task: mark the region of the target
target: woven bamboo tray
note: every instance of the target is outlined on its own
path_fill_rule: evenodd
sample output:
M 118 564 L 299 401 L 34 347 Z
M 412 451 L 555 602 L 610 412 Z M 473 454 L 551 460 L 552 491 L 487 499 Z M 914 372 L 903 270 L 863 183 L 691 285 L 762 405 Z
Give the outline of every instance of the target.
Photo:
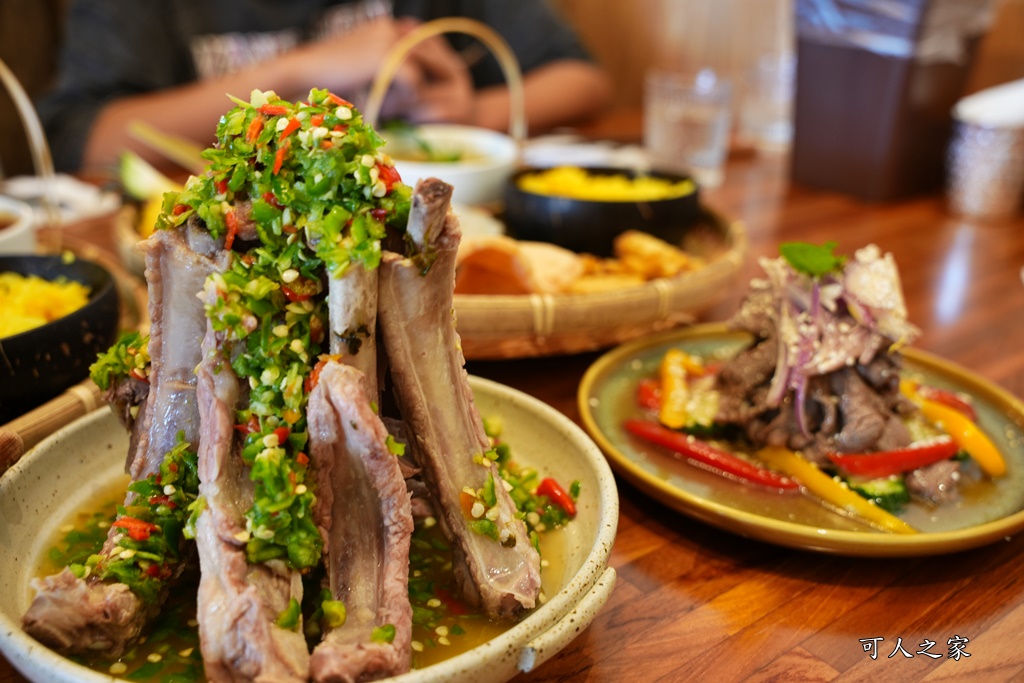
M 706 259 L 705 267 L 675 277 L 653 280 L 641 286 L 612 292 L 564 295 L 456 295 L 454 303 L 463 352 L 467 359 L 494 360 L 579 353 L 609 347 L 643 335 L 693 322 L 698 315 L 722 300 L 739 273 L 748 247 L 745 227 L 738 221 L 730 221 L 706 209 L 703 220 L 689 232 L 682 246 L 689 251 Z

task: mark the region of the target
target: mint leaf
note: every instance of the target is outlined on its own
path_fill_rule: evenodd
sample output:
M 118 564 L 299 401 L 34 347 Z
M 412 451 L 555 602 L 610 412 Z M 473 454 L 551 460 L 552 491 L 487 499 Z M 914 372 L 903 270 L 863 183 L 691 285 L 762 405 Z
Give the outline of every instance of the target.
M 840 271 L 845 263 L 845 257 L 833 254 L 837 244 L 834 240 L 821 245 L 799 242 L 793 242 L 785 243 L 780 246 L 780 252 L 782 256 L 796 271 L 804 273 L 813 277 L 820 277 L 829 273 Z

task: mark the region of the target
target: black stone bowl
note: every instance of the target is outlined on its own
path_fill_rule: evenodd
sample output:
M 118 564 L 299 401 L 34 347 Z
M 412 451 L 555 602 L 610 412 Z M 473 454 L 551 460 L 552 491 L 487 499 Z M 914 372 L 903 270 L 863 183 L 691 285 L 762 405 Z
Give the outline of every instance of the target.
M 76 311 L 42 326 L 0 340 L 0 425 L 56 396 L 88 376 L 89 368 L 99 353 L 107 350 L 115 340 L 119 321 L 119 297 L 115 280 L 109 271 L 93 262 L 79 258 L 67 264 L 61 256 L 0 255 L 0 272 L 14 272 L 25 276 L 34 275 L 51 281 L 61 277 L 80 282 L 90 287 L 89 303 Z
M 505 189 L 505 221 L 513 237 L 521 240 L 553 243 L 573 251 L 611 257 L 614 237 L 629 229 L 647 232 L 676 245 L 680 244 L 684 235 L 700 218 L 699 190 L 695 182 L 693 192 L 675 198 L 651 201 L 596 201 L 529 193 L 519 187 L 518 180 L 523 175 L 545 170 L 527 167 L 511 175 Z M 585 169 L 592 175 L 624 175 L 634 178 L 638 173 L 620 168 L 594 167 Z M 689 176 L 660 171 L 649 171 L 646 175 L 673 181 L 688 180 Z

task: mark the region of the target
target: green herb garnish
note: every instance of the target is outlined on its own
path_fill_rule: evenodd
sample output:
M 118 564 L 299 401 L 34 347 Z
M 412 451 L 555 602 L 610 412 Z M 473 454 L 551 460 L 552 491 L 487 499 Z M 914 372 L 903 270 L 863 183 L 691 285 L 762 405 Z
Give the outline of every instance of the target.
M 96 361 L 90 366 L 90 378 L 103 390 L 107 390 L 120 380 L 132 375 L 140 379 L 145 379 L 148 374 L 149 359 L 148 350 L 149 336 L 143 336 L 137 331 L 124 334 L 105 352 L 99 354 Z
M 846 259 L 833 253 L 837 245 L 833 240 L 822 245 L 817 245 L 801 242 L 793 242 L 785 243 L 780 246 L 780 252 L 782 256 L 796 271 L 804 273 L 813 277 L 821 277 L 830 273 L 839 272 L 842 268 Z

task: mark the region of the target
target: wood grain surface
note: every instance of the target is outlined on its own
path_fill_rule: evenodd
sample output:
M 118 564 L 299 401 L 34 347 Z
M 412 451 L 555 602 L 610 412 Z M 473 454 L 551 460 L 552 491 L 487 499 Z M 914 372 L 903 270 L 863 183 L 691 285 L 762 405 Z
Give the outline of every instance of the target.
M 939 557 L 900 559 L 847 558 L 776 547 L 723 532 L 658 505 L 620 479 L 621 514 L 618 535 L 610 561 L 619 574 L 613 594 L 592 625 L 563 651 L 519 681 L 960 681 L 1012 681 L 1024 677 L 1024 564 L 1019 560 L 1024 542 L 1019 536 L 978 549 Z M 840 195 L 790 186 L 786 157 L 739 156 L 729 161 L 725 185 L 704 195 L 710 206 L 746 223 L 752 245 L 741 280 L 758 274 L 757 257 L 775 255 L 782 240 L 838 241 L 843 253 L 872 242 L 893 253 L 900 267 L 911 318 L 924 332 L 917 346 L 961 364 L 1016 395 L 1024 397 L 1024 299 L 1024 218 L 989 226 L 949 217 L 940 194 L 873 206 Z M 599 353 L 563 357 L 470 363 L 467 370 L 536 395 L 577 421 L 576 388 L 584 372 Z M 706 319 L 722 320 L 734 310 L 744 291 L 740 285 Z M 21 683 L 23 679 L 0 659 L 0 683 Z M 874 658 L 863 646 L 869 638 L 877 645 Z M 965 641 L 962 649 L 951 649 L 950 641 Z

